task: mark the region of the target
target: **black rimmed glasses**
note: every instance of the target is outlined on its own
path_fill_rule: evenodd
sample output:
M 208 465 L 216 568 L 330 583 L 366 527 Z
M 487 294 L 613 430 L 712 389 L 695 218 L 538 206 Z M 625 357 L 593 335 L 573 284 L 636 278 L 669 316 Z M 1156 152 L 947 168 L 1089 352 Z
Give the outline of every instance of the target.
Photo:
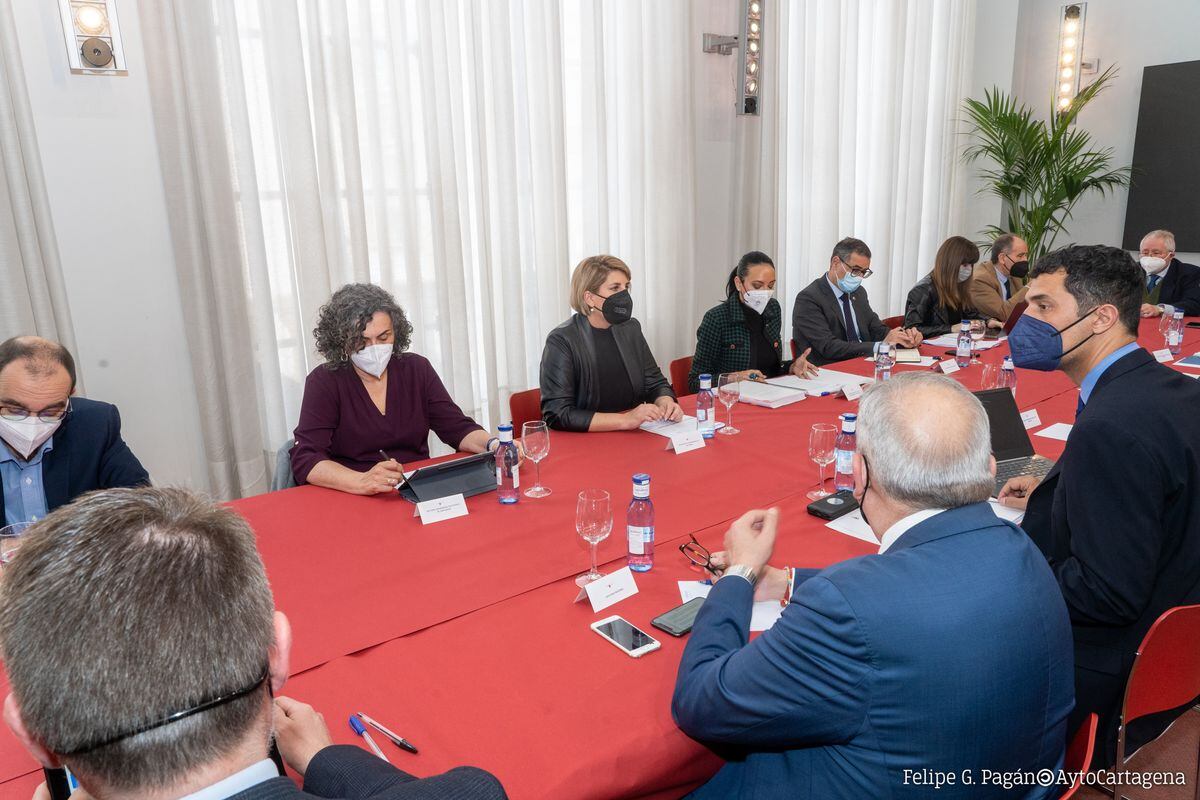
M 262 686 L 269 678 L 269 666 L 267 666 L 253 683 L 243 688 L 214 697 L 190 708 L 175 712 L 156 721 L 140 726 L 135 729 L 89 743 L 58 754 L 65 756 L 73 756 L 87 753 L 123 740 L 167 725 L 251 694 Z
M 70 410 L 70 404 L 69 399 L 62 407 L 42 410 L 38 412 L 34 412 L 19 406 L 0 405 L 0 418 L 12 422 L 24 421 L 31 416 L 45 422 L 52 422 L 62 420 Z
M 853 267 L 843 259 L 839 258 L 839 259 L 848 270 L 850 275 L 862 279 L 868 278 L 873 274 L 873 270 L 869 268 L 865 269 L 865 270 Z
M 725 569 L 712 563 L 710 551 L 697 541 L 694 535 L 689 535 L 690 541 L 680 545 L 679 549 L 692 564 L 716 575 L 720 575 Z

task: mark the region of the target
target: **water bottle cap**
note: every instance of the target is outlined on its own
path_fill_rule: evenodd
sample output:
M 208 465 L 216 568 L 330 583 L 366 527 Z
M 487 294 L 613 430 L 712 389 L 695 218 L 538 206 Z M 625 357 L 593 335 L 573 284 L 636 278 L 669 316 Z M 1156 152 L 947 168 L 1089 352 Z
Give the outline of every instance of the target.
M 970 322 L 964 318 L 961 322 L 960 329 L 963 330 L 970 330 Z
M 650 476 L 646 473 L 637 473 L 632 476 L 633 483 L 636 485 L 648 485 L 650 481 Z
M 699 375 L 699 382 L 701 388 L 711 388 L 712 377 L 711 374 L 704 373 Z
M 500 424 L 498 428 L 499 434 L 498 438 L 502 442 L 511 442 L 513 438 L 513 428 L 511 424 Z
M 844 421 L 856 421 L 857 416 L 855 413 L 851 413 L 847 412 L 840 415 L 840 418 Z
M 1011 356 L 1005 356 L 1003 361 L 1002 368 L 1007 369 L 1013 369 L 1014 365 Z
M 1182 319 L 1184 315 L 1182 310 L 1175 310 L 1173 315 L 1175 320 L 1176 319 Z
M 887 353 L 890 348 L 890 344 L 885 341 L 880 343 L 880 353 Z

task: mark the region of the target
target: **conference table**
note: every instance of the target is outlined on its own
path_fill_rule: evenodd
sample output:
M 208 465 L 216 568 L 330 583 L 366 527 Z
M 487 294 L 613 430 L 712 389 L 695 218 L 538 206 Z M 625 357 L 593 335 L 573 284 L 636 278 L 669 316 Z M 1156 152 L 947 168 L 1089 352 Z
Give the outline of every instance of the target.
M 410 503 L 396 496 L 357 497 L 308 485 L 230 503 L 253 525 L 278 607 L 291 619 L 295 643 L 285 693 L 322 710 L 336 743 L 361 744 L 346 723 L 351 712 L 363 711 L 414 742 L 421 752 L 412 756 L 380 739 L 392 763 L 421 777 L 467 763 L 497 774 L 512 798 L 675 798 L 697 787 L 721 767 L 720 757 L 679 731 L 670 716 L 670 698 L 686 637 L 676 639 L 650 626 L 650 619 L 680 604 L 679 581 L 702 579 L 677 548 L 692 535 L 711 550 L 719 550 L 730 521 L 748 509 L 776 506 L 782 515 L 773 565 L 818 567 L 877 552 L 877 545 L 832 530 L 806 512 L 807 492 L 818 484 L 818 468 L 807 456 L 810 426 L 855 410 L 857 402 L 826 395 L 771 410 L 739 403 L 732 412 L 739 435 L 714 437 L 701 449 L 676 455 L 661 436 L 641 431 L 598 434 L 551 433 L 551 454 L 542 464 L 542 480 L 554 493 L 503 507 L 492 492 L 467 499 L 468 515 L 423 526 Z M 613 497 L 613 533 L 598 548 L 602 573 L 625 566 L 623 516 L 636 472 L 649 472 L 656 515 L 655 565 L 650 572 L 636 574 L 638 593 L 596 614 L 578 595 L 574 577 L 588 567 L 589 554 L 574 530 L 575 499 L 582 488 L 606 488 Z M 1062 374 L 1018 370 L 1017 405 L 1038 411 L 1040 422 L 1030 433 L 1073 420 L 1078 389 Z M 0 733 L 0 798 L 29 797 L 41 774 L 6 727 Z M 660 650 L 632 660 L 588 629 L 593 621 L 617 613 L 661 641 Z M 1156 321 L 1144 321 L 1138 341 L 1151 352 L 1164 347 Z M 983 366 L 974 364 L 951 375 L 973 391 L 980 388 Z M 1032 435 L 1036 451 L 1049 457 L 1059 457 L 1066 442 Z M 857 358 L 826 368 L 869 377 L 874 364 Z M 1200 330 L 1186 329 L 1181 357 L 1200 351 Z M 981 354 L 981 363 L 998 365 L 1009 348 L 1005 342 Z M 951 360 L 944 348 L 925 345 L 921 353 Z M 686 412 L 694 412 L 695 396 L 679 399 Z M 524 485 L 532 479 L 532 463 L 521 469 Z M 929 367 L 897 365 L 896 374 Z

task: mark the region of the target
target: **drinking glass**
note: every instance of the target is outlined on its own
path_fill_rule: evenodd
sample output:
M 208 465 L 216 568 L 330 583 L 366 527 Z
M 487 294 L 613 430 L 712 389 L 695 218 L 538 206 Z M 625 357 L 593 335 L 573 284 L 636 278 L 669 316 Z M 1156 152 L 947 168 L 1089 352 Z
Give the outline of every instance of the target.
M 718 397 L 720 401 L 727 409 L 727 424 L 719 430 L 719 434 L 733 435 L 741 432 L 732 425 L 732 408 L 738 402 L 740 395 L 739 376 L 735 373 L 720 374 L 718 380 Z
M 1164 340 L 1164 347 L 1168 345 L 1169 334 L 1169 330 L 1172 319 L 1172 315 L 1162 313 L 1159 318 L 1158 329 Z
M 807 493 L 808 499 L 817 500 L 828 496 L 830 492 L 825 491 L 825 467 L 835 461 L 835 446 L 837 434 L 837 427 L 827 423 L 818 423 L 811 426 L 808 451 L 810 459 L 819 465 L 821 482 L 819 488 Z
M 22 536 L 33 523 L 29 522 L 18 522 L 0 528 L 0 566 L 8 564 L 15 554 L 22 540 Z
M 976 346 L 978 342 L 982 340 L 986 333 L 986 322 L 983 320 L 971 320 L 970 333 L 972 342 L 971 359 L 971 364 L 979 364 L 980 362 Z
M 550 447 L 550 440 L 549 429 L 544 421 L 523 422 L 522 431 L 522 444 L 526 457 L 535 464 L 535 484 L 524 492 L 525 496 L 533 498 L 542 498 L 551 494 L 552 490 L 542 485 L 540 479 L 540 461 L 549 455 Z
M 999 387 L 999 366 L 993 363 L 983 365 L 981 383 L 980 388 L 984 390 L 993 389 Z
M 597 544 L 609 536 L 612 526 L 611 498 L 607 491 L 598 489 L 587 489 L 579 492 L 576 513 L 576 529 L 579 536 L 590 544 L 591 556 L 591 566 L 589 572 L 582 574 L 576 578 L 576 584 L 581 587 L 602 577 L 597 568 Z

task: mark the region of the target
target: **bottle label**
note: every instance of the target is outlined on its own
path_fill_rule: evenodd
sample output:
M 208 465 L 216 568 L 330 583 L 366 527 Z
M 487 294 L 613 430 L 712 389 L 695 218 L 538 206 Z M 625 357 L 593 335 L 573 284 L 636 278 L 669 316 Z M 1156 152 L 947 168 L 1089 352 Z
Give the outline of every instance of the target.
M 519 489 L 519 469 L 515 466 L 507 470 L 512 477 L 512 489 Z M 496 469 L 496 478 L 497 486 L 503 488 L 503 483 L 504 471 L 498 463 Z
M 1178 347 L 1181 343 L 1181 338 L 1180 331 L 1174 329 L 1169 332 L 1168 339 L 1168 347 Z
M 646 543 L 654 541 L 654 528 L 651 526 L 637 526 L 627 525 L 628 551 L 630 555 L 644 555 L 646 551 Z
M 698 406 L 696 410 L 696 417 L 698 425 L 703 425 L 707 420 L 708 413 L 708 409 L 703 408 Z
M 968 337 L 965 342 L 961 336 L 957 342 L 956 354 L 958 357 L 969 358 L 972 350 L 972 343 Z
M 852 460 L 854 451 L 848 450 L 835 450 L 836 472 L 841 473 L 848 474 L 852 472 Z

